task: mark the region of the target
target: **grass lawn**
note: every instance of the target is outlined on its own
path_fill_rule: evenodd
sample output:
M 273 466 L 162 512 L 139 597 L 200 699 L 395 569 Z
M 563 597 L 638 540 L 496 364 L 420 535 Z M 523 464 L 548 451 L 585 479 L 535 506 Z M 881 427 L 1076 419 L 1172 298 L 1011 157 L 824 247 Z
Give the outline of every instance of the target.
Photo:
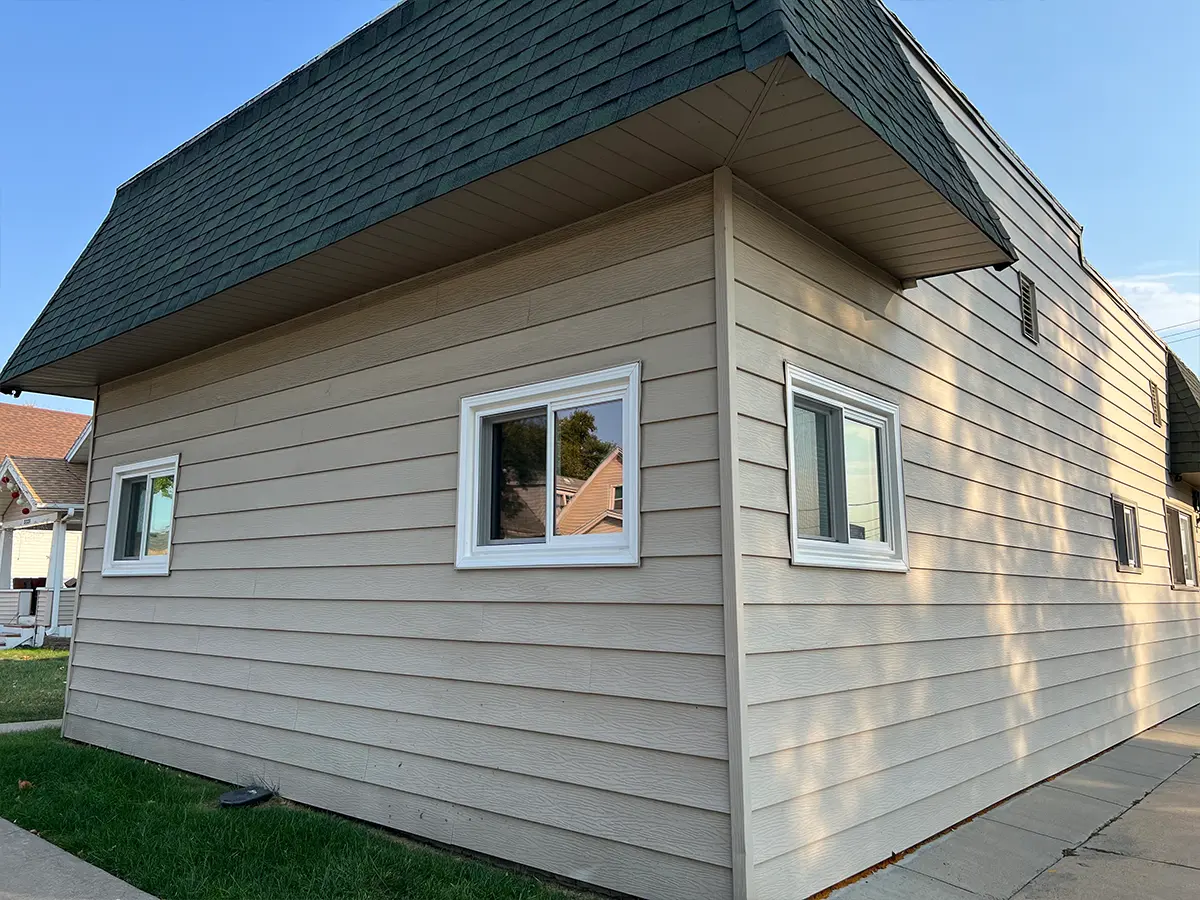
M 17 648 L 10 650 L 0 650 L 0 723 L 54 719 L 61 718 L 63 711 L 68 651 L 58 650 Z
M 244 809 L 219 809 L 216 799 L 228 786 L 97 748 L 66 742 L 53 730 L 0 735 L 0 815 L 164 900 L 188 898 L 296 898 L 353 898 L 363 900 L 580 900 L 585 895 L 541 883 L 536 878 L 399 839 L 382 830 L 276 800 Z

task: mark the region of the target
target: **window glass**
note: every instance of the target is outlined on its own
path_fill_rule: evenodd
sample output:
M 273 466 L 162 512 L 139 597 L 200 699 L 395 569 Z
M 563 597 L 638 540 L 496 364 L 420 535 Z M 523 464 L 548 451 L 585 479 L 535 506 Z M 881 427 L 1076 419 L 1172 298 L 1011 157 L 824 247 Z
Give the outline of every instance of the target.
M 1132 567 L 1138 567 L 1140 563 L 1140 549 L 1138 536 L 1136 508 L 1129 506 L 1125 506 L 1123 519 L 1126 545 L 1125 562 Z
M 1196 585 L 1197 581 L 1192 519 L 1189 515 L 1169 506 L 1166 515 L 1169 556 L 1173 583 L 1180 585 Z
M 635 362 L 594 372 L 568 375 L 554 380 L 502 389 L 461 399 L 460 442 L 455 566 L 459 568 L 628 565 L 639 564 L 638 473 L 640 364 Z
M 847 418 L 844 424 L 844 434 L 849 532 L 850 539 L 884 542 L 888 539 L 883 516 L 880 459 L 880 429 L 872 425 Z
M 151 481 L 151 490 L 148 533 L 145 552 L 146 556 L 162 556 L 168 553 L 171 526 L 173 515 L 174 485 L 174 475 L 156 476 Z
M 525 540 L 544 539 L 546 534 L 547 487 L 546 474 L 547 448 L 547 414 L 543 411 L 522 413 L 497 420 L 486 420 L 483 427 L 490 440 L 490 484 L 489 513 L 486 534 L 488 541 Z
M 623 526 L 621 518 L 607 515 L 614 489 L 619 490 L 623 483 L 622 433 L 623 403 L 619 399 L 557 410 L 555 414 L 555 452 L 556 484 L 574 493 L 570 502 L 556 513 L 555 535 L 572 535 L 620 532 Z
M 145 514 L 145 496 L 147 481 L 145 477 L 123 479 L 120 488 L 119 508 L 114 559 L 138 559 L 142 555 L 143 529 Z
M 1195 585 L 1196 581 L 1193 528 L 1190 516 L 1177 512 L 1176 517 L 1180 543 L 1180 583 Z
M 795 400 L 793 412 L 796 514 L 796 533 L 798 537 L 834 538 L 831 493 L 830 463 L 831 455 L 831 412 Z

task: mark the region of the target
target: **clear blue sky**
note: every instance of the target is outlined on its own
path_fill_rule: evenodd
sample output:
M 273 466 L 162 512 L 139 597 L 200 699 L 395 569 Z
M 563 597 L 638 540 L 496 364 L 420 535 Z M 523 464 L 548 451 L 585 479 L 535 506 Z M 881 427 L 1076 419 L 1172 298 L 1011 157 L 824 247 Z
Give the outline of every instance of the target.
M 6 358 L 102 221 L 118 184 L 391 5 L 389 0 L 196 0 L 0 0 L 0 332 L 0 353 Z M 1200 0 L 890 0 L 891 6 L 1023 158 L 1085 227 L 1085 252 L 1157 328 L 1200 317 Z M 27 395 L 20 401 L 86 411 L 89 403 Z M 1189 361 L 1200 368 L 1200 339 L 1178 342 Z

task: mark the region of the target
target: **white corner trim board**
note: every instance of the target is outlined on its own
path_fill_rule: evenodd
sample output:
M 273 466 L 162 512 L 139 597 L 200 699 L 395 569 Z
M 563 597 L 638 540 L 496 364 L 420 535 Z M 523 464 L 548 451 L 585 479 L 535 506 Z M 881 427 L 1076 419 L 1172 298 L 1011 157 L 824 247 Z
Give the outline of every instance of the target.
M 461 401 L 456 556 L 457 568 L 580 566 L 635 566 L 639 564 L 639 435 L 640 363 L 636 362 L 608 369 L 466 397 Z M 622 509 L 613 518 L 621 527 L 608 533 L 559 534 L 554 526 L 556 494 L 555 416 L 558 412 L 611 402 L 620 402 L 620 462 L 622 466 Z M 542 483 L 520 486 L 534 504 L 545 502 L 541 511 L 544 534 L 521 538 L 494 534 L 494 511 L 500 502 L 491 496 L 497 488 L 493 438 L 495 428 L 520 416 L 544 417 L 546 424 L 546 454 Z M 590 477 L 579 490 L 591 483 Z

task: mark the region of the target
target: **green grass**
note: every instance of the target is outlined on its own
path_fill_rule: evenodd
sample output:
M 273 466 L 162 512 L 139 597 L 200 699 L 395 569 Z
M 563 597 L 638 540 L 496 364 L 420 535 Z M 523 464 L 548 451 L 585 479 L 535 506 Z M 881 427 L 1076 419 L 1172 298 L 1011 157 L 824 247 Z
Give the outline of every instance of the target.
M 105 750 L 64 741 L 52 729 L 0 736 L 0 816 L 37 833 L 68 851 L 165 900 L 189 898 L 230 898 L 294 900 L 340 898 L 365 900 L 581 900 L 578 893 L 542 883 L 531 876 L 403 840 L 383 830 L 315 810 L 275 800 L 249 809 L 219 809 L 216 799 L 228 786 Z
M 0 723 L 54 719 L 61 717 L 63 711 L 68 652 L 64 650 L 56 650 L 16 648 L 11 650 L 0 650 Z

